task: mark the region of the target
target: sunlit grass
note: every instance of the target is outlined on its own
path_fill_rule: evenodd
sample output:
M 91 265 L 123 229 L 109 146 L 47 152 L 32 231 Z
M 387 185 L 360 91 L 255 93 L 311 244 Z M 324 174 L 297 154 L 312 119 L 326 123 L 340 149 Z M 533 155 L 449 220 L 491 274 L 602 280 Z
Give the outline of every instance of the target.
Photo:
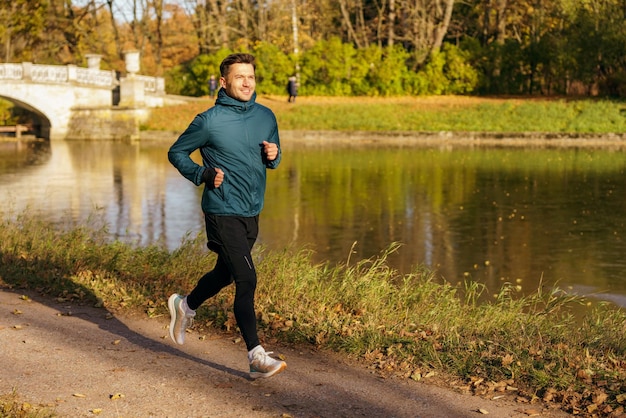
M 270 107 L 276 114 L 281 129 L 288 130 L 384 131 L 396 131 L 437 132 L 441 131 L 468 132 L 520 133 L 525 132 L 581 134 L 626 133 L 626 105 L 620 101 L 589 99 L 568 100 L 562 99 L 516 99 L 465 97 L 401 97 L 397 98 L 337 97 L 298 97 L 298 103 L 290 104 L 282 97 L 259 96 L 258 102 Z M 144 130 L 166 130 L 183 131 L 196 114 L 213 105 L 213 100 L 200 100 L 184 105 L 171 106 L 153 110 L 150 120 L 143 126 Z
M 311 263 L 311 252 L 305 249 L 255 252 L 259 276 L 257 305 L 261 338 L 332 349 L 360 359 L 377 373 L 419 379 L 435 375 L 479 393 L 486 393 L 504 387 L 515 387 L 518 395 L 530 399 L 544 397 L 561 403 L 566 410 L 593 404 L 592 394 L 606 393 L 606 406 L 619 407 L 626 370 L 626 314 L 605 304 L 585 312 L 582 317 L 574 317 L 572 306 L 585 303 L 583 299 L 565 293 L 556 288 L 517 298 L 512 285 L 504 285 L 495 298 L 484 303 L 481 285 L 469 281 L 462 290 L 443 282 L 431 271 L 417 265 L 410 274 L 402 275 L 388 266 L 386 257 L 398 247 L 393 243 L 378 256 L 363 260 L 349 259 L 338 265 Z M 28 287 L 57 298 L 106 308 L 110 311 L 144 312 L 148 317 L 167 314 L 166 300 L 170 293 L 188 291 L 215 260 L 206 250 L 201 237 L 186 240 L 177 250 L 171 252 L 157 246 L 135 247 L 117 241 L 109 242 L 106 228 L 73 227 L 66 230 L 57 229 L 35 218 L 23 216 L 0 224 L 0 283 L 13 288 Z M 232 310 L 232 288 L 201 306 L 196 317 L 202 329 L 236 331 Z

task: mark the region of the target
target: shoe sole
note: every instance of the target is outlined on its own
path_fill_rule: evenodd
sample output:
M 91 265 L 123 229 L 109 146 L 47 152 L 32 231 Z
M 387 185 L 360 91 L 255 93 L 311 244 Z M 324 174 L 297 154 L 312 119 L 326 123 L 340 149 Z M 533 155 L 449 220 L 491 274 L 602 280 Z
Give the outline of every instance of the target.
M 286 369 L 287 365 L 284 361 L 280 367 L 273 371 L 265 373 L 257 372 L 250 372 L 250 377 L 253 379 L 263 378 L 267 378 L 275 375 L 281 372 Z
M 169 333 L 171 338 L 176 344 L 183 345 L 183 343 L 179 343 L 176 339 L 174 333 L 174 327 L 176 320 L 176 316 L 177 312 L 176 311 L 175 300 L 178 295 L 177 294 L 173 294 L 168 300 L 168 306 L 171 318 L 169 330 Z

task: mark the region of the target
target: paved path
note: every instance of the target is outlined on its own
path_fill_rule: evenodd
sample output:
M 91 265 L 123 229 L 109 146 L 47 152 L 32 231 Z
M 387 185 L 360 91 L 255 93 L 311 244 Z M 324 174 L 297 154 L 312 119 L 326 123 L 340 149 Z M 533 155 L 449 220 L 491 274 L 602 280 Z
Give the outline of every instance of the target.
M 527 417 L 540 410 L 543 417 L 567 416 L 532 405 L 517 404 L 510 400 L 488 400 L 409 380 L 381 379 L 364 368 L 350 363 L 337 355 L 327 355 L 319 351 L 268 347 L 286 358 L 288 369 L 271 379 L 253 380 L 248 379 L 245 348 L 227 337 L 211 335 L 201 338 L 197 332 L 189 334 L 185 346 L 175 346 L 168 338 L 169 318 L 161 317 L 155 319 L 113 316 L 105 309 L 58 302 L 31 292 L 0 291 L 0 394 L 8 394 L 15 390 L 24 402 L 47 405 L 61 417 L 375 417 L 481 417 L 481 409 L 493 417 Z

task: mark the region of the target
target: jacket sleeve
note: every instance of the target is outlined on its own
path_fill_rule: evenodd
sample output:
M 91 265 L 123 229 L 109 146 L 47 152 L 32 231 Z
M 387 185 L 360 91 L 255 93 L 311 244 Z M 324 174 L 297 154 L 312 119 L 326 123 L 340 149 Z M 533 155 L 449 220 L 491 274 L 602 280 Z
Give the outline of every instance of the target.
M 205 120 L 201 115 L 197 115 L 187 129 L 182 133 L 174 144 L 170 148 L 168 152 L 168 159 L 173 166 L 186 178 L 198 186 L 203 183 L 203 175 L 205 168 L 192 160 L 189 155 L 205 144 L 207 140 L 207 131 L 205 128 Z

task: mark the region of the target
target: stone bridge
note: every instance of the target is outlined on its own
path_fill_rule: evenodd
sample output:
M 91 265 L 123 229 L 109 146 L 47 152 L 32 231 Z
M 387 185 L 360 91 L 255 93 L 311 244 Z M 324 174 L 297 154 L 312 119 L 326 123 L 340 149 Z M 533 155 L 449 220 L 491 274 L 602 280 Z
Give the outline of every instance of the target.
M 108 126 L 106 119 L 133 121 L 131 128 L 138 131 L 139 120 L 149 114 L 149 108 L 163 106 L 166 100 L 165 85 L 163 78 L 148 77 L 132 73 L 125 77 L 117 78 L 115 71 L 99 70 L 99 59 L 96 64 L 90 64 L 88 68 L 71 65 L 40 65 L 27 62 L 0 64 L 0 97 L 13 103 L 16 107 L 26 109 L 32 122 L 29 128 L 38 138 L 51 139 L 64 139 L 75 136 L 71 128 L 77 120 L 88 121 L 91 117 L 99 132 L 107 132 L 101 128 Z

